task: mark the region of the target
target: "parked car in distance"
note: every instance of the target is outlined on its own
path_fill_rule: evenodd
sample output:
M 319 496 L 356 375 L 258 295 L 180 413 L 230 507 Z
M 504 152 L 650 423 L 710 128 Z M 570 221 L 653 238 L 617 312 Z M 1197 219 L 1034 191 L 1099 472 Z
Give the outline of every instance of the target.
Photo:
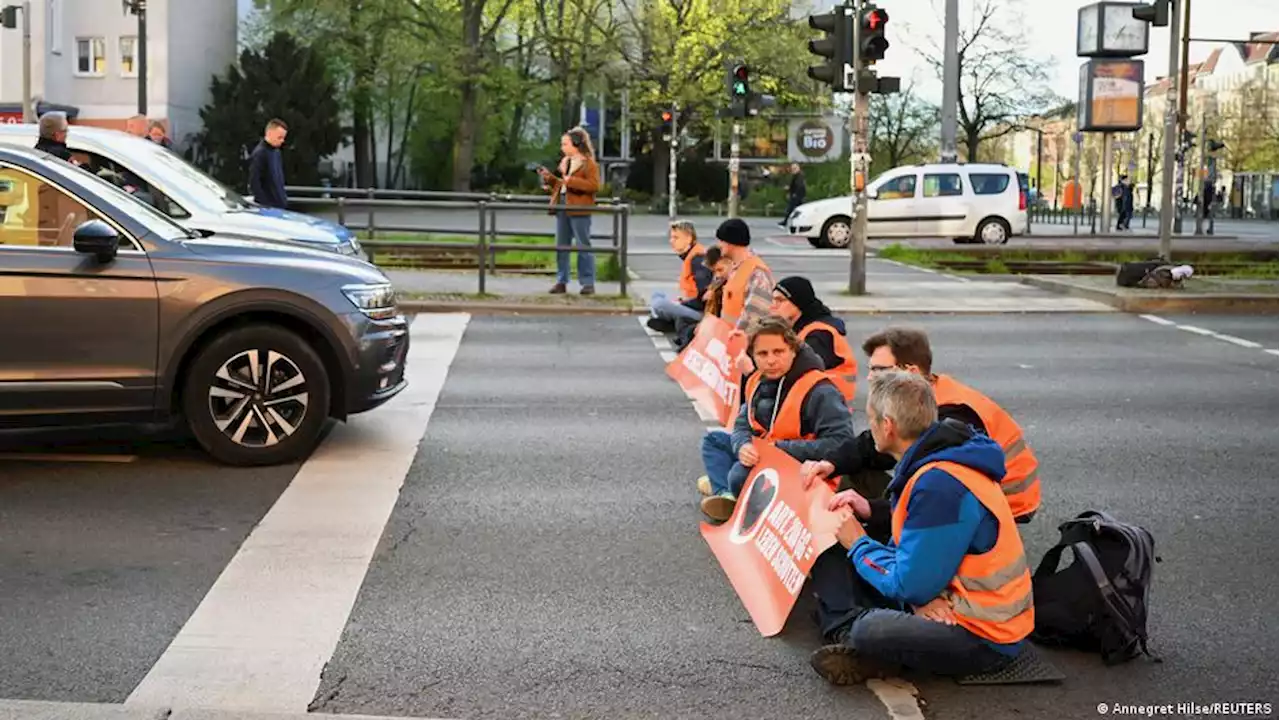
M 146 139 L 115 130 L 73 125 L 67 135 L 67 146 L 82 167 L 123 187 L 127 185 L 132 193 L 185 227 L 207 236 L 228 235 L 285 243 L 363 257 L 358 239 L 350 230 L 334 222 L 301 213 L 256 205 L 193 166 L 180 156 Z M 31 124 L 0 124 L 0 144 L 33 148 L 38 138 L 38 127 Z
M 1027 233 L 1027 176 L 1002 164 L 927 164 L 901 167 L 887 171 L 868 184 L 868 236 L 872 238 L 910 238 L 939 237 L 952 238 L 958 243 L 1005 244 L 1011 236 Z M 852 198 L 846 196 L 810 202 L 796 208 L 786 222 L 788 232 L 808 238 L 815 247 L 847 248 L 852 238 Z
M 313 450 L 326 422 L 375 408 L 405 388 L 405 362 L 409 341 L 406 319 L 397 310 L 393 286 L 379 269 L 358 259 L 276 243 L 218 236 L 202 237 L 110 183 L 44 153 L 0 145 L 0 428 L 23 429 L 127 423 L 162 424 L 180 419 L 211 456 L 230 465 L 265 465 L 298 460 Z

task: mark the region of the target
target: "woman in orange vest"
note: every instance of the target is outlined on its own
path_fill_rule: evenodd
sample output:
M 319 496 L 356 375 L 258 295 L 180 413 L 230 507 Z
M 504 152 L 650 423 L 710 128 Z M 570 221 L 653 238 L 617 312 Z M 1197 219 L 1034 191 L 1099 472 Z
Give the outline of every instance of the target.
M 898 459 L 897 470 L 889 487 L 891 539 L 885 544 L 869 538 L 861 522 L 873 520 L 867 502 L 849 490 L 830 498 L 829 510 L 851 509 L 853 513 L 836 533 L 839 543 L 818 557 L 810 576 L 827 645 L 812 653 L 810 664 L 827 681 L 845 686 L 906 668 L 941 675 L 965 675 L 995 671 L 1017 659 L 1034 624 L 1031 578 L 1021 538 L 998 483 L 1003 471 L 1003 450 L 988 437 L 955 420 L 939 421 L 931 384 L 919 374 L 891 370 L 870 376 L 866 413 L 877 449 Z
M 665 292 L 656 291 L 652 294 L 650 304 L 650 318 L 647 322 L 648 327 L 659 332 L 669 333 L 676 331 L 677 320 L 688 320 L 696 323 L 702 318 L 705 307 L 704 294 L 712 281 L 713 271 L 702 261 L 708 249 L 697 241 L 696 230 L 690 221 L 678 220 L 670 224 L 669 242 L 672 249 L 681 260 L 681 271 L 678 281 L 680 295 L 672 300 Z
M 773 289 L 773 302 L 770 308 L 770 314 L 787 320 L 799 336 L 823 361 L 829 378 L 841 392 L 847 403 L 855 397 L 858 371 L 855 352 L 846 340 L 847 330 L 843 320 L 833 316 L 830 310 L 816 295 L 813 287 L 808 279 L 797 276 L 781 279 Z
M 839 392 L 826 376 L 821 360 L 800 341 L 787 321 L 767 316 L 753 325 L 748 335 L 748 350 L 759 370 L 748 379 L 745 398 L 735 422 L 732 434 L 722 431 L 711 431 L 703 437 L 702 456 L 707 474 L 699 479 L 699 490 L 708 495 L 701 502 L 701 509 L 712 521 L 723 522 L 730 517 L 748 473 L 759 459 L 752 440 L 758 439 L 769 443 L 801 462 L 825 457 L 853 438 L 850 414 Z

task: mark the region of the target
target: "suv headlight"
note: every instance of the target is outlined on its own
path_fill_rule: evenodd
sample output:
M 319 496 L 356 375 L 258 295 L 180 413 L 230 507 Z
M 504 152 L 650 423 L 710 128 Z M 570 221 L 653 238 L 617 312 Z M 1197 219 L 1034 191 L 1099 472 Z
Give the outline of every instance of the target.
M 359 254 L 361 250 L 361 245 L 357 237 L 353 233 L 349 240 L 351 250 L 353 254 Z
M 392 318 L 397 314 L 395 290 L 390 283 L 380 283 L 378 284 L 359 284 L 347 285 L 342 288 L 343 294 L 360 310 L 366 315 L 373 319 L 383 320 Z

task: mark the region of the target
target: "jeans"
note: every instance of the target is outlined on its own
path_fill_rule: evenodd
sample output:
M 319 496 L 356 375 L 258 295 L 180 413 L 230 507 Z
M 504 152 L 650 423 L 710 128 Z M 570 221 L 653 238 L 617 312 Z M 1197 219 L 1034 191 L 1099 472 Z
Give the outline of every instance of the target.
M 803 202 L 801 199 L 793 198 L 789 197 L 786 206 L 781 224 L 785 226 L 791 215 Z
M 590 248 L 591 216 L 568 216 L 565 211 L 556 211 L 556 244 L 558 248 L 571 247 L 575 238 L 580 248 Z M 592 252 L 578 252 L 577 257 L 578 282 L 584 287 L 595 286 L 595 258 Z M 556 251 L 557 269 L 557 284 L 568 285 L 570 278 L 570 253 L 565 251 Z
M 713 496 L 729 491 L 736 497 L 741 491 L 748 477 L 749 470 L 739 462 L 733 450 L 731 434 L 720 429 L 706 433 L 702 441 L 701 451 L 705 470 L 712 486 Z
M 818 601 L 819 624 L 826 639 L 834 641 L 848 628 L 842 642 L 854 648 L 860 657 L 886 668 L 906 668 L 939 675 L 958 676 L 987 672 L 1012 661 L 1015 655 L 1003 653 L 981 638 L 958 625 L 945 625 L 904 611 L 882 595 L 856 572 L 845 548 L 838 543 L 820 555 L 812 568 L 810 585 Z
M 697 322 L 702 318 L 702 313 L 690 307 L 670 300 L 664 292 L 657 291 L 652 294 L 650 305 L 650 312 L 653 317 L 669 320 L 673 322 L 681 318 Z

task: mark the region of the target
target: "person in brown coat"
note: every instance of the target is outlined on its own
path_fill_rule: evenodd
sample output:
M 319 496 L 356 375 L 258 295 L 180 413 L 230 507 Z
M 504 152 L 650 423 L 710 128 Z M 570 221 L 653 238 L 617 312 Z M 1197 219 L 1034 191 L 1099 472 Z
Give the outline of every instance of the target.
M 556 215 L 556 244 L 559 249 L 571 247 L 575 238 L 580 249 L 590 249 L 592 213 L 575 208 L 593 206 L 599 186 L 599 172 L 589 134 L 582 127 L 574 127 L 561 137 L 561 149 L 563 156 L 555 174 L 541 165 L 538 169 L 544 189 L 551 193 L 552 214 Z M 595 294 L 595 260 L 593 252 L 579 252 L 577 262 L 578 278 L 583 296 Z M 561 294 L 566 292 L 570 277 L 570 252 L 560 249 L 557 253 L 557 280 L 550 293 Z

